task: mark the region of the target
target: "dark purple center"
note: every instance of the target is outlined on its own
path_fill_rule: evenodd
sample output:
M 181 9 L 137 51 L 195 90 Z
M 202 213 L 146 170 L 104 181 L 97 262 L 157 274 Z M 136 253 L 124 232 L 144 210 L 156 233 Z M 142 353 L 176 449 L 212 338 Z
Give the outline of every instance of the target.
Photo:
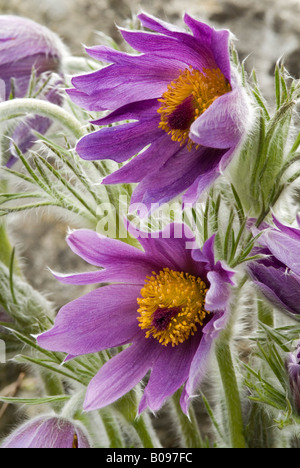
M 193 96 L 188 96 L 182 103 L 178 105 L 174 111 L 168 116 L 168 124 L 171 129 L 178 130 L 186 130 L 190 126 L 194 119 L 195 113 L 195 109 L 193 103 Z
M 152 322 L 152 326 L 154 326 L 155 327 L 157 331 L 161 331 L 166 330 L 173 317 L 177 315 L 180 312 L 181 308 L 179 307 L 176 307 L 172 308 L 159 308 L 155 311 L 154 316 Z

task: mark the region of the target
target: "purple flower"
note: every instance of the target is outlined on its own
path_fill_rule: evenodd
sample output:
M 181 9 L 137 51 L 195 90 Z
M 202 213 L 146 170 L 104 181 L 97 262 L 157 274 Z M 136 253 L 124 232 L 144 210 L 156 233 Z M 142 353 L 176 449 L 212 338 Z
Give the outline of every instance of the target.
M 86 109 L 96 111 L 113 111 L 108 115 L 92 123 L 96 125 L 110 126 L 85 136 L 78 142 L 77 151 L 82 158 L 87 160 L 110 159 L 122 163 L 138 153 L 135 158 L 114 173 L 106 177 L 103 182 L 107 184 L 126 183 L 139 183 L 133 194 L 131 202 L 145 204 L 149 211 L 151 203 L 165 203 L 181 193 L 185 202 L 194 203 L 202 192 L 207 189 L 226 167 L 243 138 L 249 125 L 251 111 L 245 90 L 240 86 L 237 76 L 231 65 L 228 47 L 229 32 L 225 30 L 216 30 L 186 15 L 184 19 L 192 34 L 143 13 L 138 16 L 143 26 L 156 32 L 121 30 L 124 40 L 141 54 L 137 55 L 120 52 L 105 46 L 97 46 L 87 49 L 91 57 L 112 64 L 91 74 L 74 77 L 72 81 L 74 88 L 67 91 L 74 102 Z M 122 125 L 109 125 L 123 121 Z
M 16 430 L 5 440 L 1 446 L 1 448 L 90 448 L 90 444 L 85 431 L 79 424 L 64 418 L 56 416 L 44 415 L 32 420 L 22 425 Z
M 69 245 L 75 253 L 91 264 L 105 269 L 85 273 L 66 275 L 56 275 L 59 280 L 67 284 L 112 283 L 94 290 L 63 307 L 58 314 L 53 328 L 37 337 L 39 345 L 45 349 L 66 352 L 71 357 L 98 352 L 102 350 L 132 343 L 103 366 L 88 386 L 84 408 L 90 410 L 101 408 L 115 401 L 132 389 L 151 369 L 151 374 L 139 406 L 140 413 L 147 407 L 156 412 L 168 397 L 185 384 L 181 399 L 181 405 L 184 412 L 188 411 L 189 399 L 194 396 L 197 387 L 203 377 L 212 345 L 219 332 L 225 325 L 228 314 L 228 305 L 233 273 L 220 261 L 214 261 L 214 236 L 209 239 L 202 248 L 186 249 L 186 241 L 194 242 L 191 232 L 182 224 L 172 224 L 154 237 L 139 231 L 135 231 L 143 251 L 119 241 L 107 238 L 90 230 L 77 230 L 70 234 L 67 239 Z
M 264 256 L 257 261 L 251 262 L 248 266 L 248 270 L 255 283 L 262 294 L 276 307 L 294 316 L 300 314 L 300 304 L 299 300 L 300 294 L 300 229 L 285 225 L 280 223 L 273 215 L 274 227 L 263 226 L 266 228 L 258 240 L 261 247 L 255 248 L 255 252 Z
M 288 357 L 286 361 L 286 365 L 288 373 L 290 386 L 293 399 L 296 411 L 300 416 L 300 344 L 298 344 L 296 351 L 292 353 L 289 353 Z
M 0 20 L 0 101 L 8 100 L 13 87 L 13 93 L 15 98 L 24 98 L 27 94 L 34 67 L 36 75 L 40 79 L 34 92 L 38 91 L 48 79 L 50 73 L 61 74 L 61 63 L 64 46 L 59 39 L 53 32 L 29 19 L 10 15 L 1 15 Z M 32 116 L 17 125 L 11 137 L 23 152 L 29 149 L 35 141 L 34 135 L 29 131 L 32 129 L 44 134 L 52 123 L 47 117 Z M 49 83 L 38 97 L 59 105 L 63 102 L 59 88 L 62 80 L 57 77 Z M 9 168 L 17 158 L 12 144 L 8 150 L 8 154 L 5 155 L 6 164 Z

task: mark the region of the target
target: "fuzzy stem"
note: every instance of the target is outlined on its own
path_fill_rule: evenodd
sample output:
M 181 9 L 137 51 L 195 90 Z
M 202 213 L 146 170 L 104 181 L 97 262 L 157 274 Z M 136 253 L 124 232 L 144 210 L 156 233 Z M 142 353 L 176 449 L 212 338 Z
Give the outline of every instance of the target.
M 202 448 L 204 444 L 201 437 L 194 410 L 190 405 L 189 412 L 189 418 L 184 414 L 180 405 L 180 400 L 181 390 L 178 390 L 173 396 L 172 400 L 174 409 L 175 409 L 178 420 L 181 430 L 180 434 L 183 440 L 184 447 L 189 448 Z
M 84 135 L 84 131 L 81 123 L 67 111 L 60 107 L 50 102 L 38 99 L 26 98 L 14 99 L 0 103 L 0 121 L 8 120 L 26 114 L 32 114 L 45 116 L 58 122 L 66 128 L 78 139 Z
M 274 320 L 273 309 L 270 305 L 263 301 L 258 299 L 257 304 L 257 309 L 258 317 L 259 321 L 269 326 L 270 327 L 274 327 Z
M 4 221 L 0 218 L 0 262 L 1 262 L 9 268 L 10 267 L 10 263 L 12 252 L 12 247 L 9 240 L 6 229 Z M 6 192 L 7 190 L 7 181 L 1 178 L 0 183 L 0 201 L 1 199 L 1 194 Z
M 102 410 L 99 413 L 104 427 L 110 444 L 110 448 L 122 448 L 124 447 L 124 443 L 122 435 L 115 417 L 114 416 L 112 411 Z
M 118 400 L 113 404 L 114 408 L 117 412 L 122 418 L 125 423 L 133 427 L 139 438 L 144 449 L 145 448 L 160 448 L 161 445 L 153 428 L 152 423 L 150 419 L 148 414 L 144 412 L 143 414 L 137 415 L 138 407 L 138 397 L 141 391 L 138 385 L 134 390 L 132 390 L 127 394 L 123 397 Z
M 5 226 L 3 221 L 1 219 L 0 221 L 0 262 L 1 262 L 8 267 L 10 266 L 10 261 L 12 252 L 12 248 L 8 238 Z
M 216 355 L 219 367 L 226 399 L 228 419 L 228 424 L 231 441 L 231 448 L 246 448 L 246 444 L 244 436 L 244 430 L 241 404 L 236 376 L 229 343 L 227 338 L 221 336 L 216 345 Z
M 160 448 L 161 445 L 153 429 L 150 421 L 148 421 L 149 417 L 146 413 L 139 416 L 131 423 L 138 435 L 142 444 L 143 448 Z
M 48 372 L 47 370 L 42 370 L 40 374 L 45 386 L 46 394 L 49 396 L 53 396 L 62 395 L 65 393 L 64 390 L 60 377 L 52 372 Z M 59 413 L 63 405 L 63 402 L 53 402 L 51 405 L 53 409 L 56 413 Z

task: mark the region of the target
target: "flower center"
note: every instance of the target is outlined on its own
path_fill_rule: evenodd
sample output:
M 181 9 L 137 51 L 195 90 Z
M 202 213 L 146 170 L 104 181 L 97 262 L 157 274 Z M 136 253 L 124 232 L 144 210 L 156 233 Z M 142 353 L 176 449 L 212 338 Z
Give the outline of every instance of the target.
M 191 336 L 197 331 L 197 324 L 202 326 L 205 318 L 210 312 L 205 309 L 205 298 L 207 290 L 207 286 L 203 280 L 187 273 L 172 270 L 165 268 L 158 273 L 152 272 L 153 276 L 146 278 L 145 285 L 141 290 L 141 298 L 137 299 L 140 308 L 138 309 L 139 315 L 138 319 L 140 328 L 146 330 L 146 338 L 152 335 L 155 338 L 163 345 L 168 345 L 170 343 L 175 346 L 183 342 Z
M 203 73 L 190 67 L 181 72 L 177 79 L 169 84 L 167 90 L 158 101 L 162 104 L 157 112 L 162 116 L 159 127 L 166 131 L 171 137 L 173 141 L 178 141 L 182 145 L 187 142 L 190 150 L 194 143 L 189 137 L 190 126 L 216 99 L 231 90 L 230 84 L 219 69 L 203 69 Z

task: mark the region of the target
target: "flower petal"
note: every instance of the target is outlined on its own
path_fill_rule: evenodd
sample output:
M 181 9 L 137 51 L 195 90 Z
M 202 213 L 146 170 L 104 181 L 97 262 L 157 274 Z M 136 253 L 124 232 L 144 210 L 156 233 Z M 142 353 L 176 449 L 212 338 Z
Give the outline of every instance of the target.
M 190 138 L 196 143 L 207 147 L 228 149 L 236 146 L 240 141 L 242 136 L 245 131 L 244 125 L 245 119 L 245 108 L 247 108 L 247 101 L 245 91 L 237 87 L 231 91 L 217 98 L 204 113 L 199 116 L 195 122 L 191 125 L 190 134 Z
M 157 110 L 159 106 L 159 102 L 155 99 L 150 99 L 146 100 L 133 102 L 119 108 L 108 115 L 98 120 L 92 121 L 93 124 L 98 125 L 108 125 L 115 122 L 127 120 L 150 120 L 157 117 Z
M 136 154 L 148 145 L 151 141 L 161 134 L 161 131 L 158 127 L 158 122 L 155 120 L 150 122 L 149 121 L 134 123 L 130 123 L 102 129 L 98 131 L 89 134 L 80 139 L 77 145 L 76 149 L 78 153 L 82 158 L 87 160 L 110 159 L 120 163 L 125 161 Z
M 146 339 L 141 332 L 131 346 L 127 348 L 119 354 L 108 361 L 100 370 L 92 380 L 88 387 L 84 404 L 84 410 L 90 411 L 104 407 L 112 403 L 127 393 L 139 383 L 151 367 L 160 351 L 161 346 L 151 338 Z
M 222 275 L 216 271 L 208 271 L 207 275 L 210 285 L 206 295 L 205 303 L 207 309 L 212 311 L 223 310 L 227 305 L 230 294 L 229 286 L 228 282 L 224 281 L 224 275 Z
M 196 396 L 195 392 L 205 376 L 209 362 L 212 347 L 214 339 L 218 336 L 220 330 L 225 327 L 226 321 L 228 317 L 228 313 L 224 312 L 214 314 L 203 329 L 202 332 L 202 337 L 200 343 L 192 361 L 189 371 L 189 376 L 181 396 L 181 400 L 180 401 L 183 412 L 188 414 L 188 410 L 190 399 Z
M 213 171 L 217 174 L 217 167 L 221 159 L 224 154 L 223 150 L 202 147 L 197 150 L 193 150 L 189 151 L 186 147 L 179 148 L 178 152 L 168 159 L 164 165 L 144 178 L 133 192 L 131 204 L 138 203 L 143 203 L 151 212 L 151 205 L 156 203 L 161 204 L 168 202 L 175 197 L 183 192 L 191 186 L 195 180 L 201 177 L 207 182 L 206 176 Z M 193 203 L 197 200 L 193 198 Z M 209 177 L 209 183 L 212 178 Z
M 160 269 L 169 268 L 178 271 L 184 271 L 192 274 L 194 271 L 194 263 L 192 259 L 191 249 L 187 249 L 187 242 L 193 243 L 195 239 L 194 235 L 187 226 L 179 223 L 172 223 L 160 232 L 148 234 L 138 230 L 135 230 L 133 225 L 128 224 L 128 229 L 131 234 L 136 237 L 144 249 L 147 256 L 153 260 L 158 265 L 160 265 Z
M 286 225 L 282 223 L 273 215 L 273 221 L 276 226 L 282 233 L 286 234 L 296 240 L 299 240 L 300 242 L 300 229 L 289 226 Z M 298 222 L 299 224 L 299 219 Z
M 215 59 L 217 66 L 221 71 L 230 83 L 231 81 L 231 69 L 229 49 L 229 44 L 228 44 L 230 33 L 228 30 L 216 30 L 210 27 L 204 23 L 198 21 L 191 17 L 187 14 L 185 14 L 184 19 L 185 22 L 193 33 L 196 39 L 202 43 L 204 43 L 207 47 L 211 47 L 213 55 Z
M 285 268 L 278 269 L 271 266 L 266 267 L 262 261 L 259 262 L 253 262 L 248 266 L 248 270 L 253 279 L 255 284 L 264 296 L 268 298 L 270 302 L 274 304 L 278 308 L 284 311 L 288 311 L 293 314 L 300 315 L 300 309 L 299 299 L 300 289 L 300 278 L 297 276 L 286 272 Z
M 137 298 L 140 293 L 140 286 L 118 285 L 109 285 L 93 291 L 67 304 L 59 311 L 52 329 L 38 336 L 38 342 L 40 346 L 46 349 L 64 352 L 75 356 L 97 352 L 108 348 L 125 344 L 131 342 L 139 329 L 137 318 Z
M 167 58 L 171 57 L 178 62 L 177 76 L 173 74 L 173 78 L 169 82 L 179 75 L 179 70 L 191 66 L 195 69 L 199 69 L 200 71 L 204 68 L 215 68 L 216 64 L 212 55 L 202 49 L 200 50 L 199 46 L 193 38 L 187 34 L 183 33 L 187 40 L 187 43 L 181 42 L 173 38 L 141 31 L 130 31 L 121 29 L 122 36 L 134 49 L 151 56 L 154 60 L 158 57 Z
M 295 230 L 287 235 L 286 231 L 284 232 L 280 232 L 274 229 L 270 229 L 265 231 L 262 235 L 259 241 L 263 241 L 267 246 L 270 251 L 274 256 L 276 258 L 298 275 L 300 276 L 300 236 L 298 237 Z
M 157 168 L 164 165 L 168 159 L 172 157 L 178 150 L 178 144 L 172 141 L 165 132 L 161 131 L 161 134 L 156 139 L 152 141 L 150 147 L 138 155 L 118 170 L 106 177 L 102 182 L 106 184 L 125 183 L 135 183 L 139 182 L 150 174 L 155 172 Z M 153 164 L 154 157 L 156 164 Z M 165 151 L 160 151 L 162 147 Z
M 66 239 L 72 251 L 89 263 L 96 266 L 105 268 L 105 270 L 98 272 L 90 272 L 77 277 L 80 280 L 97 280 L 94 282 L 125 282 L 130 283 L 143 284 L 145 278 L 156 266 L 156 262 L 148 255 L 144 252 L 119 240 L 111 239 L 106 237 L 91 230 L 84 229 L 80 229 L 72 232 Z M 89 283 L 80 283 L 84 285 Z
M 157 359 L 154 363 L 149 380 L 144 392 L 139 408 L 139 412 L 144 411 L 147 407 L 154 412 L 159 410 L 167 398 L 175 393 L 188 378 L 190 366 L 196 351 L 199 345 L 199 333 L 174 348 L 170 345 L 166 347 L 163 347 Z

